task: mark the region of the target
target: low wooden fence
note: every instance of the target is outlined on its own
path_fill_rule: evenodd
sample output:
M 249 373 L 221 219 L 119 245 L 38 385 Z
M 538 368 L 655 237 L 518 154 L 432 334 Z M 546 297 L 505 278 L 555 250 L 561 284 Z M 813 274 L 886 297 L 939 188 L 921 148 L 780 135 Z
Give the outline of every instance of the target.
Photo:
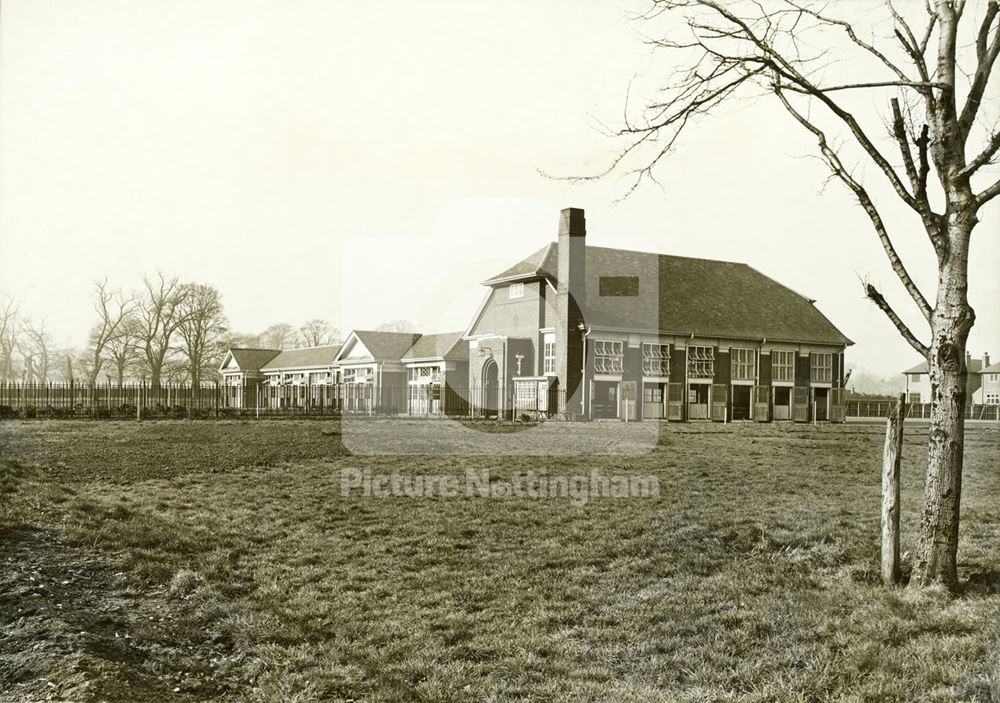
M 847 418 L 886 418 L 890 416 L 894 401 L 890 400 L 847 400 L 846 405 Z M 965 407 L 965 418 L 971 420 L 1000 421 L 1000 405 L 990 404 L 970 404 Z M 930 418 L 931 403 L 906 403 L 906 418 L 911 419 Z

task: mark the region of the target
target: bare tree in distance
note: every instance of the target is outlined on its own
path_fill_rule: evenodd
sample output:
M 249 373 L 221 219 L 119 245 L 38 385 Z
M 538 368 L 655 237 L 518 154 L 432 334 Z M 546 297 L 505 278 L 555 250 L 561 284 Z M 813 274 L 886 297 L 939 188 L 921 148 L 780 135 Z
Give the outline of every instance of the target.
M 158 271 L 155 276 L 144 277 L 144 292 L 137 307 L 136 315 L 139 325 L 142 348 L 149 374 L 149 381 L 154 391 L 160 389 L 162 371 L 176 333 L 180 325 L 184 322 L 186 289 L 177 277 L 168 277 Z
M 95 302 L 94 306 L 98 319 L 89 335 L 89 344 L 90 358 L 88 364 L 88 382 L 92 385 L 96 383 L 105 360 L 105 352 L 109 344 L 119 335 L 138 305 L 135 299 L 118 290 L 112 290 L 106 278 L 95 282 Z
M 108 340 L 106 348 L 106 360 L 114 373 L 114 377 L 118 385 L 123 384 L 131 371 L 135 370 L 135 366 L 143 360 L 141 326 L 135 314 L 130 314 L 124 319 L 115 336 Z
M 313 319 L 304 323 L 299 329 L 300 340 L 304 347 L 314 347 L 335 344 L 340 341 L 340 331 L 327 321 L 320 319 Z
M 260 338 L 261 343 L 264 348 L 275 349 L 281 350 L 291 348 L 297 345 L 297 341 L 298 335 L 296 329 L 291 325 L 287 323 L 277 323 L 270 326 L 261 333 Z
M 5 381 L 14 380 L 14 353 L 17 346 L 18 313 L 19 307 L 14 297 L 7 297 L 0 304 L 0 380 Z
M 195 386 L 199 386 L 205 374 L 213 372 L 218 363 L 227 329 L 227 324 L 219 291 L 212 286 L 201 284 L 185 284 L 181 315 L 181 321 L 177 329 L 180 341 L 178 349 L 187 360 L 187 372 L 191 383 Z
M 400 319 L 398 320 L 393 320 L 382 323 L 375 328 L 375 331 L 406 333 L 413 333 L 416 331 L 415 326 L 413 323 L 407 320 Z
M 43 383 L 49 381 L 50 367 L 50 355 L 52 343 L 51 335 L 46 326 L 45 321 L 35 322 L 28 319 L 22 322 L 22 334 L 18 341 L 26 358 L 30 360 L 29 366 L 32 377 L 25 380 Z
M 607 172 L 627 170 L 634 177 L 633 188 L 648 177 L 693 122 L 722 106 L 750 104 L 745 98 L 776 100 L 796 125 L 814 138 L 818 153 L 833 177 L 849 189 L 865 212 L 898 279 L 928 326 L 922 335 L 910 329 L 878 289 L 866 282 L 865 295 L 881 309 L 907 343 L 928 361 L 933 391 L 922 521 L 912 583 L 941 583 L 955 590 L 963 464 L 967 370 L 965 360 L 967 338 L 976 318 L 967 298 L 969 243 L 981 209 L 1000 193 L 1000 180 L 987 175 L 1000 150 L 1000 131 L 981 111 L 1000 48 L 1000 9 L 996 0 L 977 5 L 963 0 L 934 0 L 902 6 L 908 17 L 891 4 L 871 6 L 859 23 L 891 30 L 880 35 L 834 15 L 839 6 L 795 1 L 652 0 L 650 11 L 641 17 L 656 35 L 648 41 L 658 53 L 668 52 L 677 68 L 637 118 L 629 118 L 617 134 L 627 142 Z M 887 191 L 913 213 L 937 256 L 937 289 L 932 301 L 918 287 L 898 254 L 871 187 L 856 172 L 855 162 L 866 163 Z M 889 118 L 866 125 L 852 111 L 875 103 L 888 106 Z M 825 79 L 826 67 L 835 62 L 854 77 L 834 82 Z M 657 21 L 669 23 L 661 33 Z M 885 141 L 895 153 L 885 152 Z
M 225 339 L 224 346 L 228 348 L 259 348 L 263 346 L 261 335 L 236 333 L 229 329 Z

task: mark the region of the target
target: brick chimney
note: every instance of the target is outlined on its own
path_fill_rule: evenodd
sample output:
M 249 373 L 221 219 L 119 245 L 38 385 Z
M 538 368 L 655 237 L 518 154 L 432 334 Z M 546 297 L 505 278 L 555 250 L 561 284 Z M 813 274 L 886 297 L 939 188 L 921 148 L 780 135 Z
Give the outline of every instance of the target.
M 965 360 L 965 365 L 967 369 L 968 369 L 971 364 L 972 357 L 970 351 L 966 351 Z
M 984 369 L 992 364 L 991 363 L 989 352 L 984 352 L 983 355 L 983 365 Z
M 558 379 L 558 412 L 565 415 L 579 415 L 583 413 L 583 368 L 584 360 L 582 327 L 584 323 L 583 311 L 586 306 L 586 271 L 585 267 L 586 227 L 584 209 L 568 208 L 561 211 L 559 224 L 556 311 L 556 371 Z

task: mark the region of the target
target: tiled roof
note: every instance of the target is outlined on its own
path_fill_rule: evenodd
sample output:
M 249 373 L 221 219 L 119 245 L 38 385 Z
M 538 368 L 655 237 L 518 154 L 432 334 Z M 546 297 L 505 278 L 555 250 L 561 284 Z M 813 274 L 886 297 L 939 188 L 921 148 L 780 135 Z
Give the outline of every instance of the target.
M 286 350 L 282 351 L 267 362 L 261 369 L 265 371 L 281 369 L 316 368 L 330 365 L 340 348 L 340 345 L 324 345 L 314 347 Z
M 434 358 L 454 358 L 458 357 L 467 358 L 468 354 L 468 346 L 461 343 L 462 332 L 452 332 L 439 334 L 423 335 L 403 354 L 402 359 L 404 361 L 415 359 Z
M 376 360 L 391 360 L 396 361 L 400 360 L 405 352 L 418 340 L 421 335 L 414 333 L 388 332 L 359 330 L 354 330 L 355 334 Z
M 483 282 L 484 285 L 488 285 L 514 279 L 536 277 L 547 275 L 550 271 L 553 278 L 555 274 L 557 245 L 550 243 L 507 270 Z
M 588 325 L 602 328 L 717 337 L 840 344 L 853 343 L 815 307 L 812 301 L 745 264 L 592 246 L 586 246 L 587 302 L 585 316 Z M 485 283 L 495 283 L 516 278 L 546 277 L 556 284 L 559 243 L 552 243 Z M 640 293 L 636 296 L 599 296 L 601 276 L 638 276 Z
M 280 353 L 280 350 L 270 349 L 248 348 L 230 348 L 229 351 L 242 371 L 257 371 L 265 364 Z

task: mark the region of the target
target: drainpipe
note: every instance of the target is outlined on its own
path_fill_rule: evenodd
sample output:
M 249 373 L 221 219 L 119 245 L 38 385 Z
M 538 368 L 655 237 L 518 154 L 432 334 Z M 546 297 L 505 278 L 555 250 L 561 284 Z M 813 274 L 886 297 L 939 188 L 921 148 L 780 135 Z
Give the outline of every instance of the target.
M 586 359 L 586 344 L 587 340 L 593 329 L 581 322 L 579 326 L 582 337 L 582 348 L 581 391 L 581 415 L 589 417 L 587 402 L 587 388 L 589 384 L 586 377 L 587 364 Z

